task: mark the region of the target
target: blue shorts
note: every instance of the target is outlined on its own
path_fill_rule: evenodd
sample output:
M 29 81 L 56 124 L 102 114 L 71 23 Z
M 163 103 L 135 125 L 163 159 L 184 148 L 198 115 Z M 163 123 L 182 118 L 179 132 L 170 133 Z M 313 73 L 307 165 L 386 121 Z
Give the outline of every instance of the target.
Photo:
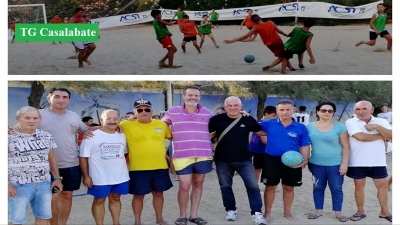
M 12 184 L 16 189 L 17 195 L 14 197 L 8 197 L 8 202 L 9 222 L 16 224 L 22 224 L 27 222 L 27 212 L 28 206 L 30 203 L 32 210 L 33 214 L 35 218 L 46 219 L 50 219 L 52 216 L 51 209 L 51 205 L 52 193 L 50 188 L 51 186 L 51 181 L 44 181 L 39 183 L 17 184 Z
M 367 177 L 369 177 L 375 179 L 382 179 L 388 177 L 387 168 L 384 166 L 380 167 L 348 167 L 348 170 L 346 174 L 349 177 L 355 179 L 363 179 Z
M 62 181 L 61 181 L 63 185 L 63 191 L 72 191 L 79 190 L 82 178 L 81 177 L 81 171 L 79 166 L 74 166 L 76 167 L 64 168 L 59 168 L 59 172 L 61 177 L 63 177 Z M 52 182 L 54 179 L 52 175 L 52 177 Z
M 124 182 L 119 184 L 107 185 L 93 185 L 92 188 L 88 188 L 87 194 L 89 194 L 95 197 L 96 198 L 105 198 L 111 193 L 119 194 L 120 195 L 124 195 L 128 194 L 129 186 L 129 181 Z
M 212 171 L 212 161 L 210 160 L 206 160 L 208 161 L 202 161 L 193 163 L 189 165 L 181 170 L 177 171 L 176 172 L 177 175 L 186 175 L 194 173 L 199 174 L 204 174 L 208 173 Z
M 162 192 L 170 189 L 173 185 L 170 178 L 169 173 L 169 169 L 160 169 L 158 170 L 135 171 L 129 171 L 130 180 L 129 183 L 129 193 L 135 195 L 144 195 L 148 194 L 152 191 L 158 192 Z

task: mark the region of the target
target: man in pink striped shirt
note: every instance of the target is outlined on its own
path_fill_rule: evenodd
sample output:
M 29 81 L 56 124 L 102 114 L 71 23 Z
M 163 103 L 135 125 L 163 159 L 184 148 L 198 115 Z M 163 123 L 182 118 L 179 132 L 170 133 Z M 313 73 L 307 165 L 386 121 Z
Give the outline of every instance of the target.
M 200 98 L 200 89 L 196 87 L 187 87 L 183 93 L 184 104 L 170 108 L 166 113 L 163 119 L 171 128 L 173 139 L 173 151 L 172 156 L 173 162 L 179 181 L 179 190 L 177 195 L 180 212 L 180 216 L 175 221 L 175 225 L 186 225 L 188 221 L 200 225 L 207 224 L 207 221 L 198 216 L 197 213 L 201 197 L 205 174 L 212 171 L 212 144 L 210 140 L 210 135 L 208 129 L 208 122 L 213 115 L 211 111 L 199 104 Z M 189 192 L 191 188 L 191 208 L 189 218 L 186 211 L 189 201 Z

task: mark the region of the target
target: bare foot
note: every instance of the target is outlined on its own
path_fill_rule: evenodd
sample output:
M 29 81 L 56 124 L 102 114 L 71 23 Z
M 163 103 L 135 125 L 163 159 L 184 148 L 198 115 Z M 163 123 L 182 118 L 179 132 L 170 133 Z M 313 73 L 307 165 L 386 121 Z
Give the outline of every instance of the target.
M 364 43 L 364 41 L 361 41 L 355 44 L 356 47 Z
M 92 63 L 88 60 L 84 60 L 84 63 L 85 61 L 88 65 L 92 65 Z
M 159 63 L 159 67 L 164 68 L 168 67 L 168 65 L 164 63 Z
M 179 66 L 175 65 L 173 66 L 169 66 L 166 68 L 174 69 L 182 67 L 183 66 Z
M 78 68 L 84 68 L 84 66 L 83 65 L 79 65 Z
M 294 221 L 295 219 L 291 214 L 287 214 L 287 215 L 284 214 L 283 216 L 287 218 L 289 220 Z
M 263 215 L 267 222 L 269 222 L 271 215 L 269 214 L 265 214 Z
M 159 225 L 168 225 L 168 223 L 166 221 L 162 220 L 160 221 L 156 221 L 156 224 Z
M 219 46 L 216 46 L 216 48 L 219 48 Z

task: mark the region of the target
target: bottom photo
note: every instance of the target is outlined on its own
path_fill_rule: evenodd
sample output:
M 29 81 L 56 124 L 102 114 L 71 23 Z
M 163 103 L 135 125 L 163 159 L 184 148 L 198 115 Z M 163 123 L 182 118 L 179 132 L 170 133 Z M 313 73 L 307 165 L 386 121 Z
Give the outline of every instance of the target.
M 178 225 L 197 224 L 249 224 L 263 225 L 272 224 L 338 224 L 361 220 L 361 224 L 391 224 L 392 217 L 392 81 L 193 81 L 8 81 L 8 224 L 174 224 Z

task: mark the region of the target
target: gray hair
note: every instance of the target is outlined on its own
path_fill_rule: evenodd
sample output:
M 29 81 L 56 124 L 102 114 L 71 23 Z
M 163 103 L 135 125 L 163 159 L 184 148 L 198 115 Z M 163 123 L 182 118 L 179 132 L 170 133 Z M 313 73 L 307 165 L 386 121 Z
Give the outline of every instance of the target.
M 29 106 L 25 106 L 23 107 L 18 110 L 17 110 L 16 114 L 16 118 L 18 119 L 24 114 L 29 111 L 36 111 L 38 114 L 40 119 L 42 118 L 40 113 L 39 110 L 33 107 Z
M 238 102 L 239 104 L 243 104 L 242 103 L 239 97 L 235 96 L 229 96 L 231 97 L 227 97 L 224 102 L 225 107 L 226 106 L 228 101 L 233 100 L 239 101 Z
M 368 105 L 366 106 L 371 109 L 372 107 L 373 109 L 373 106 L 371 102 L 364 100 L 362 100 L 358 102 L 354 105 L 354 111 L 356 109 L 356 105 L 360 103 L 364 103 Z
M 104 110 L 101 114 L 101 118 L 102 118 L 109 112 L 115 112 L 119 115 L 117 116 L 120 117 L 120 115 L 118 111 L 111 109 L 108 109 Z
M 286 99 L 282 99 L 284 100 L 280 100 L 276 105 L 285 105 L 289 104 L 293 106 L 294 106 L 294 105 L 293 101 Z

